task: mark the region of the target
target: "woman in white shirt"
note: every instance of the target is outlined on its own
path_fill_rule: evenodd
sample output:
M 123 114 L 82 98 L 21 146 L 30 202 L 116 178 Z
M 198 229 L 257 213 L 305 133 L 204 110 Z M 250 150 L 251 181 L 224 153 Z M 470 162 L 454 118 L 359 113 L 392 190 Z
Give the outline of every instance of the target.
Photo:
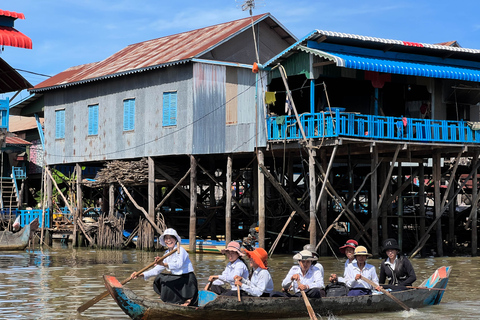
M 162 301 L 187 306 L 189 305 L 194 306 L 198 306 L 198 285 L 196 277 L 194 273 L 193 267 L 186 250 L 180 247 L 178 251 L 164 259 L 163 261 L 159 261 L 160 257 L 156 257 L 154 261 L 158 262 L 155 267 L 140 274 L 132 273 L 132 279 L 142 275 L 146 280 L 156 275 L 153 285 L 154 290 L 159 294 Z M 167 247 L 165 254 L 177 249 L 177 246 L 180 246 L 181 238 L 173 228 L 167 228 L 159 239 L 161 245 Z M 171 272 L 169 273 L 162 273 L 163 269 Z
M 250 259 L 250 264 L 252 268 L 253 272 L 250 279 L 239 276 L 238 275 L 234 277 L 235 281 L 235 285 L 240 286 L 241 290 L 241 295 L 260 297 L 258 296 L 269 297 L 272 292 L 274 287 L 272 278 L 268 270 L 267 264 L 268 254 L 263 248 L 257 248 L 253 251 L 244 250 L 245 252 Z M 235 295 L 230 292 L 228 295 Z
M 221 250 L 221 253 L 227 255 L 229 262 L 224 270 L 221 275 L 213 275 L 209 277 L 209 282 L 213 282 L 209 289 L 211 291 L 217 294 L 224 294 L 230 291 L 237 292 L 237 287 L 235 284 L 234 276 L 240 276 L 243 278 L 249 278 L 249 272 L 246 264 L 241 257 L 246 255 L 240 251 L 240 244 L 235 241 L 231 241 L 225 249 Z M 223 285 L 226 283 L 230 284 L 231 288 L 230 290 L 226 289 Z
M 364 246 L 359 246 L 355 248 L 354 256 L 357 261 L 358 262 L 349 264 L 345 272 L 345 282 L 350 289 L 348 296 L 368 295 L 372 293 L 372 289 L 374 289 L 372 286 L 363 280 L 361 280 L 361 277 L 364 277 L 378 284 L 378 278 L 375 267 L 367 263 L 366 261 L 368 257 L 372 257 Z
M 312 264 L 319 259 L 313 255 L 311 251 L 307 250 L 303 250 L 293 256 L 293 259 L 298 261 L 299 264 L 292 267 L 282 282 L 282 286 L 287 293 L 287 296 L 294 297 L 301 297 L 301 290 L 303 290 L 309 298 L 318 298 L 325 297 L 324 282 L 324 271 L 323 266 L 319 263 Z M 288 292 L 291 287 L 294 291 L 293 295 Z

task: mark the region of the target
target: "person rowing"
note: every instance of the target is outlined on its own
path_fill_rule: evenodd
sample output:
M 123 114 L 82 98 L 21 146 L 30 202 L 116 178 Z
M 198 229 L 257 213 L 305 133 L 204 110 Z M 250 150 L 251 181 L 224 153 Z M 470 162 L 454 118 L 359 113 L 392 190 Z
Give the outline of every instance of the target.
M 160 244 L 167 247 L 166 254 L 174 250 L 179 250 L 178 252 L 169 256 L 162 261 L 160 261 L 160 257 L 156 257 L 155 260 L 159 261 L 157 265 L 152 269 L 139 274 L 133 272 L 131 276 L 134 279 L 142 275 L 145 280 L 155 276 L 153 284 L 154 291 L 159 294 L 162 301 L 175 304 L 179 304 L 185 306 L 198 306 L 198 283 L 194 271 L 193 266 L 189 258 L 188 252 L 180 246 L 181 238 L 173 228 L 167 228 L 159 239 Z M 170 273 L 161 273 L 165 270 L 170 271 Z
M 348 292 L 348 296 L 354 296 L 367 295 L 371 294 L 374 287 L 362 279 L 363 277 L 372 281 L 376 284 L 378 284 L 378 277 L 374 266 L 367 263 L 367 258 L 373 256 L 367 252 L 367 248 L 363 246 L 359 246 L 355 248 L 354 255 L 357 262 L 349 264 L 346 270 L 345 275 L 345 282 L 348 287 L 350 287 L 350 291 Z

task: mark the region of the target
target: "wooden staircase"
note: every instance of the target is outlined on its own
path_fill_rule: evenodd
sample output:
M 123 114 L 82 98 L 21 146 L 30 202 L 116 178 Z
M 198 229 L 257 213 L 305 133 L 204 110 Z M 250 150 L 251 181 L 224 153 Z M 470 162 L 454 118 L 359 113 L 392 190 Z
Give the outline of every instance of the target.
M 16 189 L 14 183 L 13 179 L 5 178 L 0 178 L 1 196 L 1 204 L 2 208 L 6 209 L 11 208 L 18 208 L 19 203 L 18 198 L 18 194 Z

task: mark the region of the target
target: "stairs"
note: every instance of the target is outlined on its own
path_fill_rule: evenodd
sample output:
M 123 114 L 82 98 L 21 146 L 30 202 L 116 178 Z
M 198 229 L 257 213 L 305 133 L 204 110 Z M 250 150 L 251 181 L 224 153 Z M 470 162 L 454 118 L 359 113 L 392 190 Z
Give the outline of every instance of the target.
M 16 189 L 14 183 L 13 179 L 3 178 L 0 179 L 1 195 L 1 207 L 5 209 L 10 208 L 18 208 L 19 203 L 18 202 L 18 194 Z

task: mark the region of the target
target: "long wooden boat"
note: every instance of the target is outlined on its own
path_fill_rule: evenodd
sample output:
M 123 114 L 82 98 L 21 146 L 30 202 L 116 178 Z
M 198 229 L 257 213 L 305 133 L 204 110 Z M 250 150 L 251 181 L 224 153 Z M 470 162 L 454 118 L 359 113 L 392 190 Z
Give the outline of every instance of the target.
M 206 239 L 208 240 L 197 239 L 195 245 L 195 252 L 198 253 L 211 253 L 220 254 L 222 249 L 225 249 L 227 243 L 223 240 L 212 240 Z M 188 251 L 189 249 L 189 239 L 182 239 L 181 241 L 181 245 L 184 249 Z
M 203 319 L 271 319 L 301 317 L 308 317 L 308 313 L 301 298 L 286 298 L 282 297 L 272 298 L 243 297 L 240 303 L 235 297 L 218 296 L 211 292 L 199 291 L 199 307 L 187 307 L 163 302 L 159 299 L 155 300 L 141 298 L 131 290 L 124 288 L 115 277 L 104 275 L 105 285 L 111 295 L 123 311 L 133 319 Z M 401 306 L 385 294 L 375 294 L 355 297 L 330 297 L 319 299 L 308 299 L 316 314 L 323 316 L 357 313 L 370 313 L 403 310 Z M 390 293 L 411 308 L 419 308 L 439 304 L 444 294 L 444 290 L 433 290 L 427 288 L 446 289 L 451 267 L 444 266 L 439 268 L 426 280 L 421 285 L 422 289 L 411 289 Z
M 27 246 L 33 232 L 37 230 L 39 223 L 38 218 L 35 218 L 30 224 L 26 225 L 23 229 L 18 232 L 14 233 L 9 231 L 0 231 L 0 251 L 24 250 Z

